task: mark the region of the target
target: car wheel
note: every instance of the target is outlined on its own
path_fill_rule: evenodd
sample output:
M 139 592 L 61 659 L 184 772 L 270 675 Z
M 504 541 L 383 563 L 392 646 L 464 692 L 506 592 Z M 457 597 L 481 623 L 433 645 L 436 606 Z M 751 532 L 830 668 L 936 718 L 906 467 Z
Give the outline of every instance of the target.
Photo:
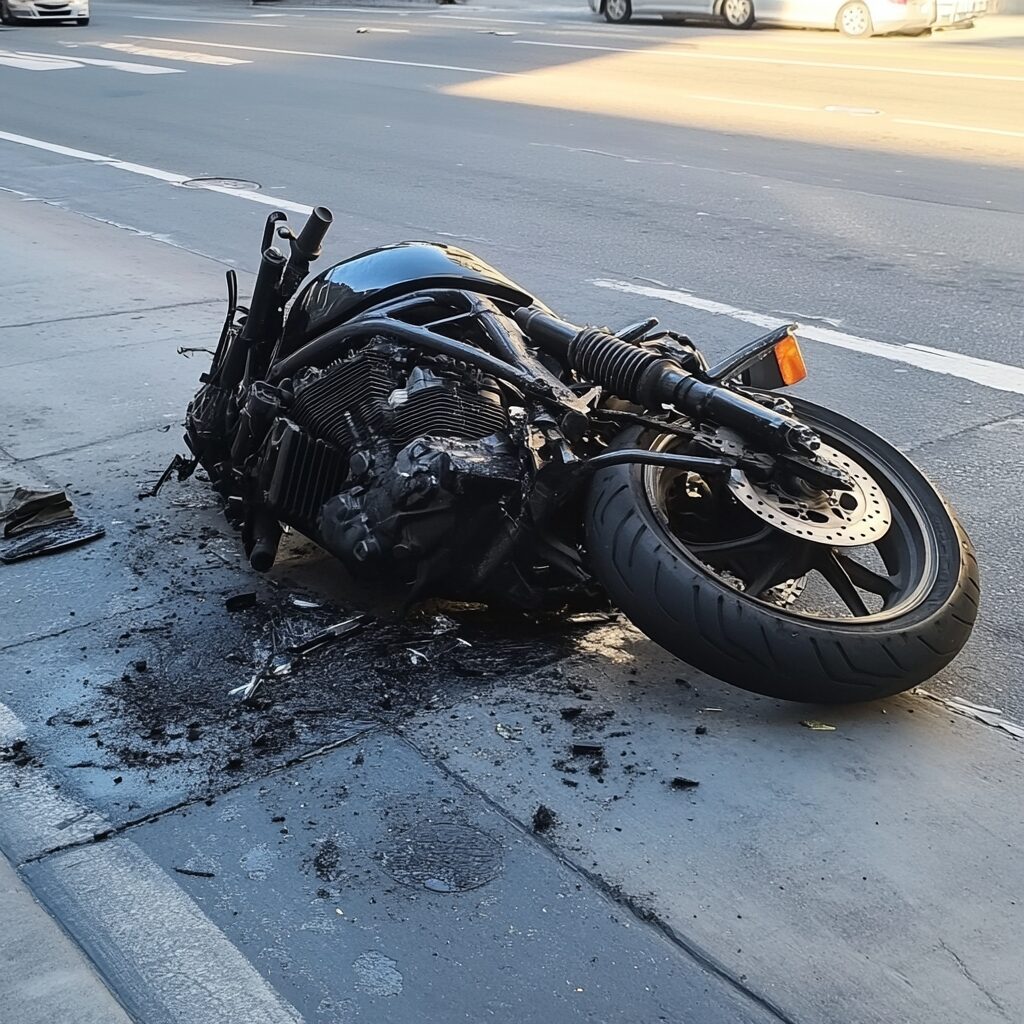
M 0 0 L 0 22 L 6 25 L 16 25 L 19 20 L 11 15 L 6 0 Z
M 90 21 L 89 17 L 85 17 L 83 18 L 78 18 L 76 23 L 80 26 L 87 26 Z
M 737 29 L 746 29 L 752 25 L 755 19 L 754 6 L 752 0 L 724 0 L 721 9 L 721 13 L 729 27 Z
M 605 18 L 609 23 L 620 24 L 630 21 L 632 13 L 631 4 L 630 0 L 606 0 L 604 11 Z
M 866 4 L 857 0 L 857 2 L 848 3 L 840 10 L 837 21 L 837 27 L 844 35 L 854 38 L 865 38 L 873 34 L 873 25 L 869 9 Z

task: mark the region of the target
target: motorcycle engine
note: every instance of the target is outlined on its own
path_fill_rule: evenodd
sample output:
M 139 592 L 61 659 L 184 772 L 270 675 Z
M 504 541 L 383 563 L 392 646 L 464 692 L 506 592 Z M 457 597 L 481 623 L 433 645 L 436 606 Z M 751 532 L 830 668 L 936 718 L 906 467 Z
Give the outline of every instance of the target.
M 378 574 L 406 567 L 399 575 L 421 583 L 442 576 L 466 578 L 465 563 L 481 556 L 483 543 L 495 537 L 504 498 L 520 493 L 520 448 L 511 441 L 509 413 L 500 384 L 479 370 L 440 356 L 433 357 L 380 337 L 349 356 L 321 369 L 306 369 L 282 389 L 284 401 L 257 456 L 259 489 L 264 502 L 282 521 L 294 524 L 355 570 L 370 570 Z

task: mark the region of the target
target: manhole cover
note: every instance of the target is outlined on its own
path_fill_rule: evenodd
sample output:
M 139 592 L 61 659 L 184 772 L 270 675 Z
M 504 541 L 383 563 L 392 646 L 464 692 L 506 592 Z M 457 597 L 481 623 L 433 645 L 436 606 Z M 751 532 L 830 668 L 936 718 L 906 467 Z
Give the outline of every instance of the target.
M 220 188 L 236 190 L 260 190 L 260 183 L 243 179 L 220 177 L 198 177 L 181 182 L 182 187 L 197 189 L 210 188 Z
M 406 885 L 438 892 L 459 892 L 477 888 L 498 877 L 502 867 L 501 849 L 498 843 L 482 832 L 469 826 L 451 822 L 438 822 L 418 825 L 396 838 L 392 846 L 384 850 L 382 857 L 384 869 L 395 880 Z

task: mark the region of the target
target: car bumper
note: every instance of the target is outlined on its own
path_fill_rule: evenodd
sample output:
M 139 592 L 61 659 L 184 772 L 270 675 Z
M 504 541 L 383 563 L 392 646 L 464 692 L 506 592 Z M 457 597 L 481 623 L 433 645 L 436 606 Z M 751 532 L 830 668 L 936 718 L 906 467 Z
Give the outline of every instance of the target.
M 969 22 L 988 13 L 988 0 L 960 0 L 960 2 L 952 3 L 939 3 L 935 25 L 940 28 Z
M 935 0 L 911 0 L 906 4 L 896 4 L 888 5 L 891 9 L 891 15 L 884 12 L 873 11 L 874 28 L 876 33 L 892 33 L 917 31 L 931 27 L 935 24 L 937 7 Z
M 8 6 L 11 16 L 28 21 L 70 20 L 89 16 L 89 3 L 85 0 L 69 0 L 63 3 L 46 0 L 8 0 Z

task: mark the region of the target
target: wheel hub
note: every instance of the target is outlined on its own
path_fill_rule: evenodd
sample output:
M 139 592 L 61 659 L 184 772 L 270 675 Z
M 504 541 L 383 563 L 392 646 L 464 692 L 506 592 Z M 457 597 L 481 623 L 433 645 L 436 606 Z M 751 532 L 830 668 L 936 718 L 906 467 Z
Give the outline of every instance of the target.
M 727 483 L 731 494 L 752 513 L 778 530 L 808 541 L 835 547 L 851 547 L 874 544 L 886 534 L 892 521 L 890 506 L 880 487 L 868 473 L 848 456 L 823 444 L 816 454 L 819 459 L 845 472 L 854 484 L 850 491 L 824 491 L 817 494 L 794 494 L 774 482 L 764 484 L 751 481 L 743 471 L 733 470 Z

